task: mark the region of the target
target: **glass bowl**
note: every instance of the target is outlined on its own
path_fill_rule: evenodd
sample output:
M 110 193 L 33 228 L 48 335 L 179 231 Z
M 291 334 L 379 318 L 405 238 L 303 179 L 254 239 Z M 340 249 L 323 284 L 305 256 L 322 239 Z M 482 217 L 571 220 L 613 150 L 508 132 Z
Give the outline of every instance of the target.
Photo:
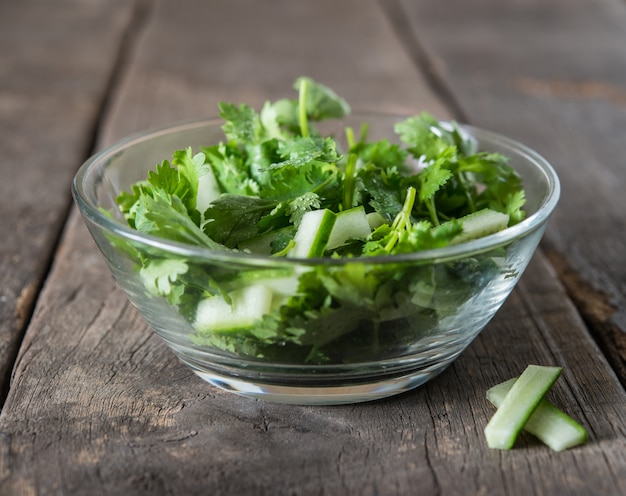
M 527 199 L 525 220 L 493 235 L 440 249 L 391 256 L 344 259 L 299 259 L 221 252 L 148 236 L 128 227 L 114 200 L 176 150 L 191 147 L 195 150 L 224 140 L 221 120 L 213 119 L 140 134 L 123 140 L 88 159 L 74 177 L 72 193 L 91 235 L 107 262 L 116 281 L 149 324 L 179 358 L 201 378 L 220 388 L 249 397 L 295 404 L 333 404 L 363 402 L 393 395 L 418 387 L 444 370 L 474 339 L 505 301 L 529 262 L 543 234 L 546 224 L 558 201 L 560 186 L 554 170 L 544 158 L 525 146 L 502 136 L 469 126 L 460 126 L 462 131 L 473 138 L 479 150 L 503 153 L 522 177 Z M 198 325 L 198 316 L 179 302 L 175 304 L 155 294 L 154 285 L 174 283 L 169 280 L 146 281 L 145 271 L 139 270 L 137 250 L 157 263 L 175 263 L 194 276 L 200 288 L 208 280 L 226 281 L 231 301 L 242 296 L 241 312 L 259 325 L 240 339 L 219 328 L 211 314 L 222 311 L 227 303 L 205 307 L 203 325 Z M 338 121 L 318 125 L 321 132 L 341 135 L 346 124 L 357 129 L 361 122 L 368 122 L 370 139 L 393 139 L 393 124 L 406 117 L 360 114 Z M 293 333 L 269 339 L 267 331 L 272 321 L 263 316 L 281 310 L 281 305 L 291 298 L 291 302 L 304 298 L 318 300 L 321 308 L 314 317 L 291 310 Z M 372 273 L 376 280 L 394 280 L 394 285 L 370 285 Z M 347 281 L 360 291 L 342 291 Z M 387 287 L 403 288 L 392 294 L 384 294 Z M 306 296 L 298 293 L 305 286 Z

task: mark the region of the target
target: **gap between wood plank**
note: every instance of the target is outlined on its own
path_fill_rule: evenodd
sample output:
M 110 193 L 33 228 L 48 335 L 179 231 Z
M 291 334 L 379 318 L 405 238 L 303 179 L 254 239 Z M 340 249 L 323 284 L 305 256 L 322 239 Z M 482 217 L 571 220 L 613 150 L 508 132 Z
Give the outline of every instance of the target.
M 128 24 L 122 36 L 115 61 L 104 93 L 99 105 L 99 109 L 91 132 L 91 140 L 86 151 L 85 159 L 95 153 L 99 138 L 100 132 L 107 117 L 109 108 L 119 86 L 128 68 L 138 40 L 142 34 L 154 7 L 152 0 L 135 0 L 133 12 Z
M 83 160 L 85 160 L 95 152 L 101 127 L 105 119 L 112 98 L 128 66 L 131 54 L 151 12 L 152 4 L 151 0 L 136 0 L 131 17 L 121 37 L 117 53 L 96 114 L 91 131 L 87 133 L 90 137 L 83 153 Z M 20 315 L 22 329 L 12 354 L 9 358 L 10 365 L 6 369 L 7 376 L 2 378 L 0 393 L 0 411 L 3 409 L 11 386 L 13 369 L 21 348 L 22 342 L 31 322 L 38 299 L 52 268 L 63 234 L 64 228 L 69 218 L 74 201 L 69 197 L 64 208 L 56 235 L 52 241 L 52 247 L 42 269 L 41 276 L 37 285 L 23 290 L 16 312 Z
M 399 41 L 424 77 L 428 85 L 450 111 L 455 119 L 463 123 L 469 123 L 469 118 L 458 99 L 454 95 L 438 67 L 436 59 L 430 55 L 418 38 L 408 21 L 408 14 L 397 0 L 378 0 L 379 5 L 398 36 Z
M 575 271 L 560 252 L 548 245 L 544 250 L 545 254 L 556 273 L 559 281 L 563 286 L 569 299 L 573 301 L 574 306 L 585 324 L 593 340 L 598 346 L 615 372 L 622 386 L 626 391 L 626 362 L 624 358 L 626 347 L 626 336 L 619 326 L 612 322 L 611 318 L 617 309 L 611 302 L 610 295 L 601 292 L 585 280 L 579 272 Z
M 622 387 L 626 388 L 626 336 L 624 327 L 618 317 L 622 299 L 618 289 L 614 295 L 610 291 L 604 291 L 602 285 L 595 284 L 584 272 L 576 271 L 565 251 L 567 245 L 561 247 L 547 238 L 542 241 L 541 246 L 555 272 L 558 281 L 565 289 L 568 298 L 585 324 L 587 331 L 600 349 L 618 378 Z M 517 77 L 510 82 L 517 92 L 531 96 L 576 101 L 602 101 L 610 103 L 617 107 L 623 106 L 626 101 L 626 92 L 611 78 L 603 80 L 601 75 L 592 74 L 591 79 L 589 75 L 573 77 Z M 415 32 L 417 26 L 410 23 L 411 13 L 415 17 L 419 9 L 410 9 L 407 1 L 403 6 L 399 0 L 379 0 L 395 6 L 401 13 L 396 15 L 399 23 L 411 26 Z M 487 79 L 492 78 L 491 85 L 501 82 L 498 78 L 501 74 L 485 76 L 483 85 Z M 458 100 L 464 103 L 468 101 L 461 93 L 448 90 L 452 94 L 458 94 Z M 623 9 L 619 9 L 614 19 L 622 19 Z M 435 64 L 435 76 L 445 80 Z M 622 0 L 616 4 L 611 4 L 611 9 L 625 4 Z M 447 80 L 451 89 L 455 87 L 450 75 Z M 461 67 L 460 74 L 468 68 Z M 521 73 L 525 70 L 529 70 L 529 66 L 525 66 Z M 453 58 L 446 62 L 456 62 Z M 450 73 L 455 73 L 450 66 Z M 408 11 L 407 16 L 401 15 Z
M 626 390 L 626 363 L 622 357 L 626 348 L 626 336 L 618 326 L 611 322 L 610 317 L 615 309 L 611 307 L 608 296 L 600 292 L 585 281 L 567 263 L 563 255 L 543 241 L 541 247 L 556 275 L 586 326 L 587 330 L 606 358 L 613 370 L 617 372 L 621 384 Z M 417 36 L 409 21 L 409 14 L 397 0 L 378 0 L 381 8 L 394 28 L 401 42 L 417 66 L 423 73 L 427 82 L 448 107 L 455 117 L 462 122 L 469 123 L 470 119 L 439 69 L 436 58 L 429 53 Z M 539 91 L 560 91 L 570 93 L 590 93 L 594 95 L 601 93 L 616 104 L 624 104 L 624 93 L 618 88 L 599 83 L 583 85 L 536 85 L 532 89 Z

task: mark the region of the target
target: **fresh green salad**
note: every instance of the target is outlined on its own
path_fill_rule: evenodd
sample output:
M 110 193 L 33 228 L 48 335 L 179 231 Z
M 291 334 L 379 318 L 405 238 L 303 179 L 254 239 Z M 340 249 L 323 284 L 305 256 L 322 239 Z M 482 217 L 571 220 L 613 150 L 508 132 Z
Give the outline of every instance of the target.
M 250 265 L 181 258 L 139 246 L 128 247 L 147 291 L 175 306 L 194 328 L 194 343 L 256 358 L 303 363 L 339 363 L 383 357 L 425 335 L 489 281 L 491 271 L 501 270 L 494 253 L 448 264 L 367 263 L 372 258 L 439 248 L 491 234 L 523 220 L 525 197 L 520 178 L 502 154 L 478 151 L 474 141 L 455 124 L 440 122 L 428 114 L 409 117 L 394 126 L 397 141 L 369 139 L 366 121 L 357 129 L 346 127 L 342 136 L 323 135 L 317 130 L 322 120 L 343 118 L 351 112 L 348 103 L 329 88 L 303 76 L 296 81 L 297 98 L 267 102 L 259 112 L 245 104 L 220 103 L 224 140 L 201 148 L 177 150 L 116 201 L 130 227 L 150 235 L 226 253 L 260 254 L 276 263 Z M 280 262 L 323 257 L 350 260 L 344 264 L 297 264 Z

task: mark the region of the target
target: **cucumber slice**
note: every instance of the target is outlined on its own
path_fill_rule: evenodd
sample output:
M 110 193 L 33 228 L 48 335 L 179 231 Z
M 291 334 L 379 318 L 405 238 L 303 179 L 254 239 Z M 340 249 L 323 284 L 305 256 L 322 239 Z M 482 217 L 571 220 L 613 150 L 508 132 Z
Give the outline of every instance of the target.
M 489 447 L 506 450 L 511 449 L 518 435 L 547 392 L 559 376 L 562 369 L 558 367 L 549 367 L 533 365 L 529 365 L 514 384 L 506 395 L 496 412 L 487 425 L 484 430 L 487 441 Z
M 455 237 L 452 243 L 456 244 L 470 240 L 475 239 L 495 233 L 504 229 L 508 226 L 509 215 L 486 208 L 474 213 L 465 216 L 458 219 L 462 224 L 463 231 L 459 235 Z
M 363 206 L 358 206 L 336 214 L 336 219 L 326 247 L 328 251 L 340 247 L 347 243 L 350 238 L 365 238 L 370 235 L 371 229 Z
M 547 400 L 543 399 L 524 425 L 524 430 L 535 436 L 545 444 L 555 451 L 560 451 L 586 443 L 588 436 L 585 428 Z M 488 389 L 486 394 L 487 398 L 496 408 L 500 407 L 510 389 L 518 378 L 514 378 Z
M 295 246 L 288 254 L 288 256 L 298 258 L 305 258 L 320 257 L 323 255 L 335 223 L 337 215 L 328 209 L 322 209 L 306 212 L 303 217 L 294 238 Z
M 231 305 L 219 294 L 201 301 L 196 309 L 195 328 L 200 333 L 204 332 L 209 333 L 220 331 L 232 331 L 251 327 L 253 323 L 271 310 L 273 291 L 265 285 L 257 284 L 230 292 Z
M 382 225 L 387 223 L 387 222 L 383 216 L 377 212 L 372 212 L 367 214 L 367 220 L 370 227 L 370 230 L 374 230 Z
M 239 274 L 234 284 L 245 285 L 259 285 L 264 286 L 272 290 L 274 295 L 278 294 L 287 296 L 291 296 L 297 294 L 299 282 L 299 274 L 295 270 L 288 268 L 283 269 L 244 271 Z

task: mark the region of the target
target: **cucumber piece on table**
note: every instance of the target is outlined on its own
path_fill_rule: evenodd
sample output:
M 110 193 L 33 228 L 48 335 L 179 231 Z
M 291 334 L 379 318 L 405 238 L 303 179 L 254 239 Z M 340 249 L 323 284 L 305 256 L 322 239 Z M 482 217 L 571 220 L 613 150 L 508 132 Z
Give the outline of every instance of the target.
M 524 430 L 533 435 L 555 451 L 561 451 L 585 443 L 588 438 L 585 428 L 547 400 L 543 399 L 524 425 Z M 489 389 L 486 394 L 487 399 L 497 408 L 501 406 L 507 394 L 518 378 L 513 378 Z
M 295 245 L 288 254 L 290 257 L 303 258 L 322 257 L 325 251 L 336 220 L 337 215 L 333 212 L 327 209 L 307 211 L 303 217 L 294 238 Z
M 364 239 L 370 235 L 371 231 L 369 222 L 363 206 L 358 206 L 336 214 L 336 219 L 327 244 L 326 249 L 329 250 L 342 246 L 348 242 L 348 240 L 355 238 Z
M 547 392 L 559 376 L 562 369 L 558 367 L 550 367 L 534 365 L 529 365 L 514 384 L 504 398 L 500 406 L 485 428 L 485 434 L 489 448 L 502 449 L 506 450 L 512 448 L 513 444 L 529 418 L 538 406 Z

